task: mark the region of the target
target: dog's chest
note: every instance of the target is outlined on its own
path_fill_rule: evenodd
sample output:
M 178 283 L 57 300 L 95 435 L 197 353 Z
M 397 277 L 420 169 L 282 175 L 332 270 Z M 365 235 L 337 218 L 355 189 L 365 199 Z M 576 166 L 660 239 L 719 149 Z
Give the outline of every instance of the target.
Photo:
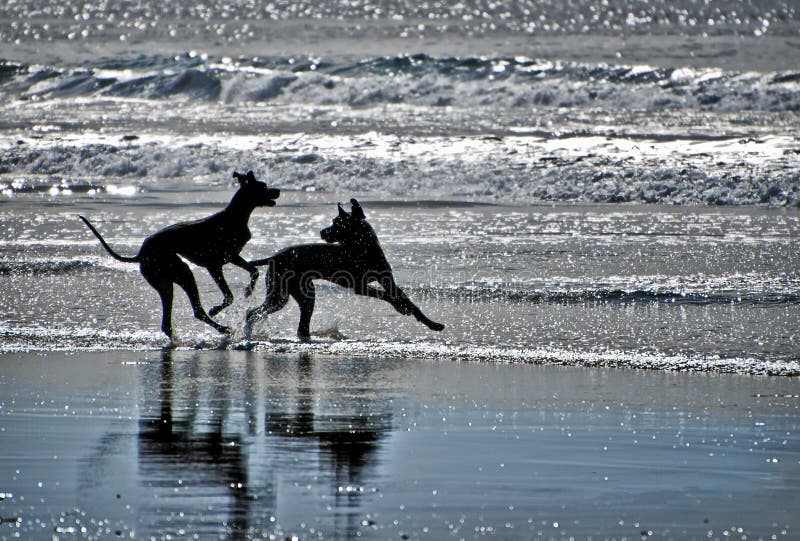
M 235 230 L 229 231 L 226 240 L 229 246 L 230 247 L 235 249 L 237 254 L 251 238 L 251 233 L 249 228 L 244 228 Z

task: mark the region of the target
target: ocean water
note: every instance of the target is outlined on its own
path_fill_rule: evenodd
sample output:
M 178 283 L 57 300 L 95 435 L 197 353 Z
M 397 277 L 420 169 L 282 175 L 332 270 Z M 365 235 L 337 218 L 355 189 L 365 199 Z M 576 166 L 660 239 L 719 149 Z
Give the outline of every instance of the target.
M 255 211 L 245 258 L 258 259 L 291 244 L 314 241 L 335 214 L 336 202 L 359 197 L 403 286 L 429 316 L 448 325 L 444 333 L 433 333 L 381 304 L 321 286 L 309 345 L 293 339 L 298 313 L 293 305 L 258 326 L 253 343 L 242 340 L 243 311 L 264 299 L 263 283 L 251 299 L 243 299 L 244 272 L 226 269 L 237 300 L 218 320 L 237 329 L 228 341 L 194 320 L 180 294 L 174 312 L 178 346 L 420 357 L 800 375 L 800 259 L 800 17 L 794 2 L 644 2 L 628 0 L 561 2 L 297 2 L 68 4 L 44 0 L 0 5 L 0 331 L 2 351 L 151 349 L 163 346 L 158 298 L 132 265 L 119 264 L 107 256 L 76 216 L 86 214 L 119 252 L 133 255 L 144 237 L 171 222 L 202 217 L 223 208 L 235 190 L 230 172 L 249 169 L 284 192 L 276 207 Z M 195 269 L 207 308 L 221 298 L 203 269 Z

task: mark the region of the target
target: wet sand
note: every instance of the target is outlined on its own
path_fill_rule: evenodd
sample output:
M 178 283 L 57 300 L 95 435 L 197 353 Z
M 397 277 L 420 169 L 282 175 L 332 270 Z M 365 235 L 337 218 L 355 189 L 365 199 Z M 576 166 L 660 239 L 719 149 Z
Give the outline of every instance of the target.
M 800 506 L 800 383 L 797 379 L 729 375 L 380 358 L 348 358 L 323 355 L 184 350 L 180 351 L 0 354 L 0 539 L 144 538 L 469 539 L 487 536 L 499 539 L 644 539 L 790 539 L 799 536 L 796 511 Z

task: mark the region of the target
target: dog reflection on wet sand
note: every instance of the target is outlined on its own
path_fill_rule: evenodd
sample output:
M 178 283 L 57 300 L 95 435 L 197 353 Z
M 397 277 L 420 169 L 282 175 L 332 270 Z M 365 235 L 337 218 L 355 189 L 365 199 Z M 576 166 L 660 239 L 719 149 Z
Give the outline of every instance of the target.
M 267 293 L 263 304 L 247 312 L 245 326 L 245 336 L 249 338 L 254 323 L 268 315 L 278 311 L 286 305 L 290 296 L 295 299 L 300 308 L 300 319 L 296 335 L 303 340 L 310 339 L 310 323 L 315 301 L 314 280 L 325 280 L 353 290 L 356 294 L 371 297 L 387 302 L 401 314 L 411 315 L 432 330 L 439 331 L 444 330 L 444 325 L 430 320 L 406 295 L 396 284 L 391 268 L 378 241 L 377 235 L 366 219 L 363 209 L 355 199 L 351 199 L 351 212 L 346 212 L 339 204 L 338 213 L 331 226 L 320 231 L 321 238 L 328 244 L 320 243 L 293 246 L 280 251 L 268 258 L 250 262 L 256 266 L 269 265 L 266 275 Z

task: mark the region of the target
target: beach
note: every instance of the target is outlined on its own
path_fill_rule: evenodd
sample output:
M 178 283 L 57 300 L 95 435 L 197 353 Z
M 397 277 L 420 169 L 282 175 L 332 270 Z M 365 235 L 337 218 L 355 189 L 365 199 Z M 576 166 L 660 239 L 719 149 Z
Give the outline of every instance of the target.
M 795 379 L 566 367 L 253 352 L 163 351 L 3 355 L 0 381 L 1 538 L 274 539 L 471 539 L 489 537 L 504 539 L 791 539 L 797 537 L 799 388 Z
M 33 0 L 0 4 L 0 539 L 547 539 L 572 540 L 799 539 L 800 477 L 800 180 L 800 13 L 792 1 L 472 0 L 453 2 L 300 0 L 293 2 L 64 2 Z M 246 261 L 262 259 L 295 244 L 323 243 L 320 232 L 357 199 L 400 288 L 444 331 L 436 332 L 379 301 L 318 280 L 310 341 L 296 338 L 299 312 L 294 301 L 245 330 L 245 314 L 266 300 L 265 266 L 250 296 L 244 270 L 225 265 L 234 303 L 213 318 L 232 332 L 223 334 L 194 318 L 187 297 L 176 287 L 172 341 L 161 330 L 161 303 L 136 264 L 115 260 L 78 217 L 85 216 L 117 253 L 132 258 L 148 236 L 174 223 L 200 220 L 226 208 L 239 187 L 233 172 L 252 174 L 281 192 L 275 206 L 256 208 L 249 216 L 250 239 L 240 253 Z M 205 310 L 221 303 L 224 295 L 205 268 L 190 264 Z

